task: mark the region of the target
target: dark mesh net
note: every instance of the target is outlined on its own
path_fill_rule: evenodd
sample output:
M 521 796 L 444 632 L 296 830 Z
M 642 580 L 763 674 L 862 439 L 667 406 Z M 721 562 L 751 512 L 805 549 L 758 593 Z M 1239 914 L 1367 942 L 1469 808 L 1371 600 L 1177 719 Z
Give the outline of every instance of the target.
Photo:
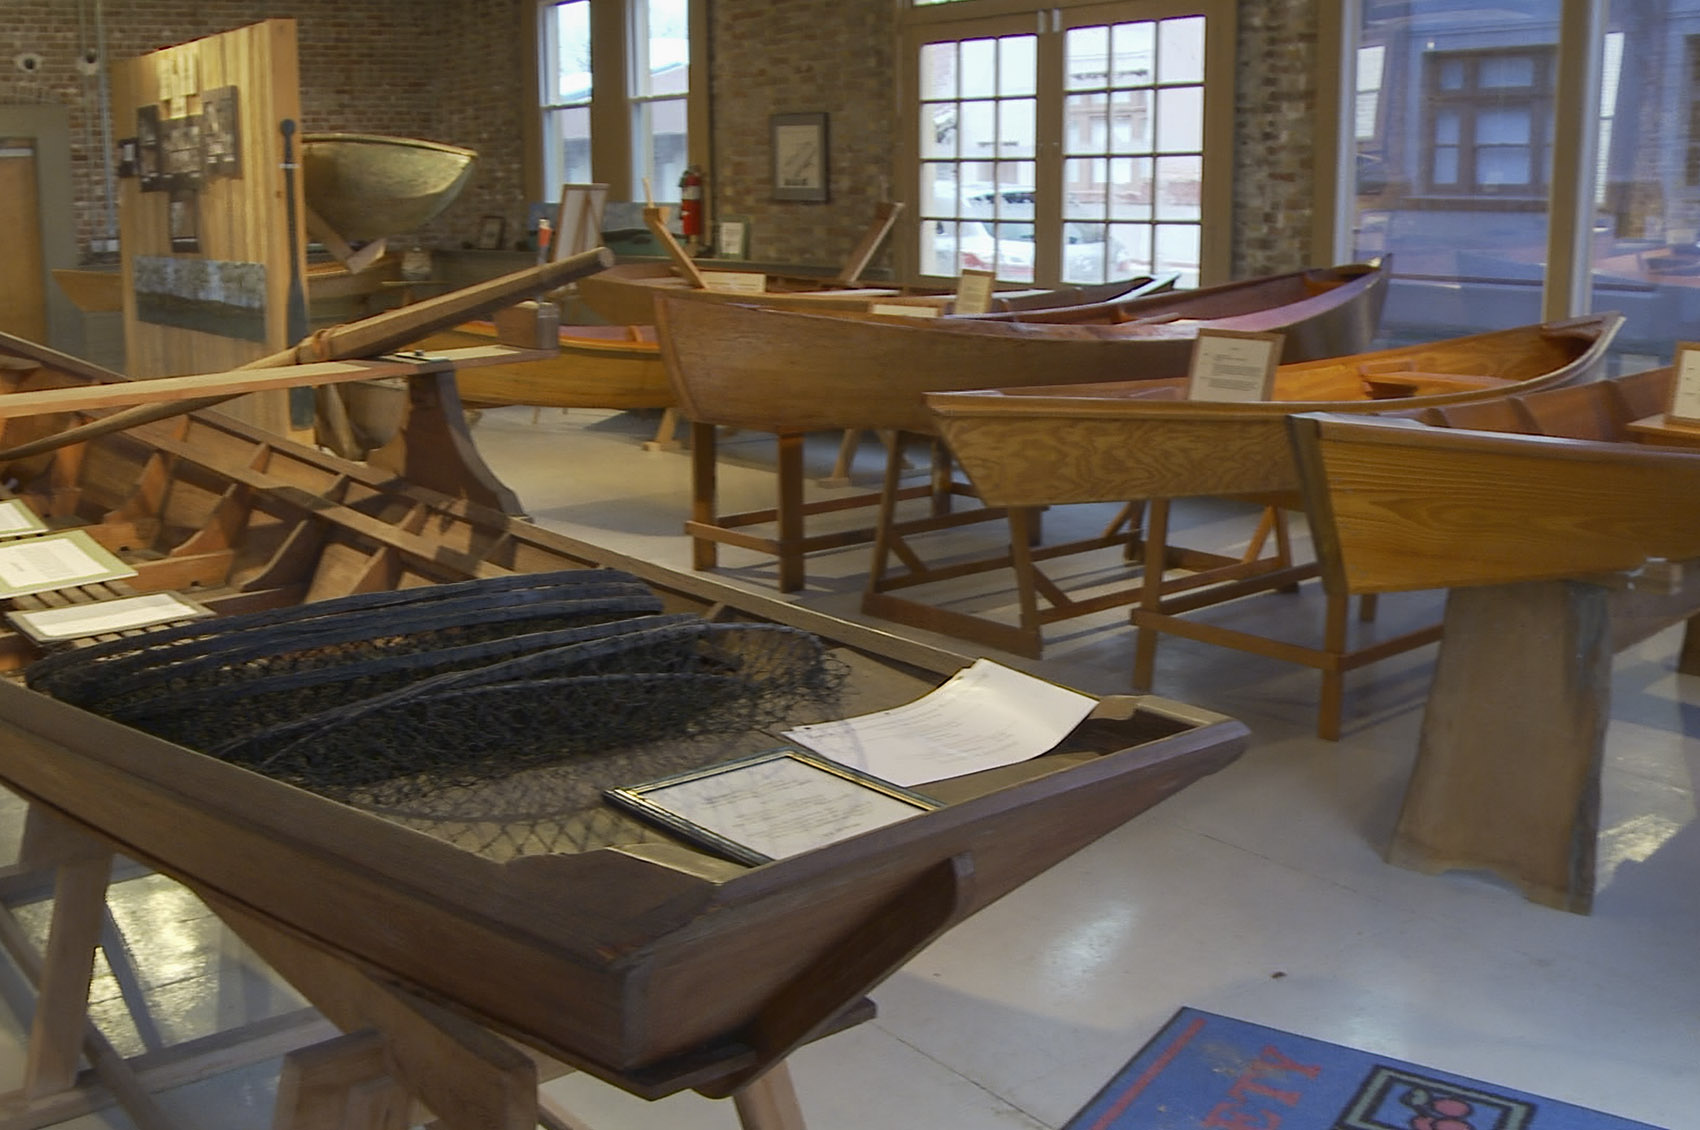
M 689 614 L 667 614 L 640 580 L 610 571 L 580 570 L 358 596 L 270 612 L 203 621 L 59 653 L 32 664 L 25 675 L 31 687 L 214 756 L 341 800 L 377 808 L 403 807 L 472 825 L 505 826 L 519 809 L 533 828 L 519 837 L 578 836 L 562 830 L 590 819 L 576 809 L 599 800 L 601 785 L 573 784 L 589 755 L 630 748 L 661 738 L 688 744 L 703 735 L 743 733 L 823 710 L 839 693 L 843 673 L 815 636 L 779 625 L 713 623 Z

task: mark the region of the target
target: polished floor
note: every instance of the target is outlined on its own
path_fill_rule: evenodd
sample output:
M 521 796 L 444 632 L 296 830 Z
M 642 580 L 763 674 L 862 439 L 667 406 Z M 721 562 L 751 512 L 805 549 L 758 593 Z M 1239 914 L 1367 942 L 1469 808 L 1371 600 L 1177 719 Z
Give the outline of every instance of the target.
M 802 1050 L 792 1064 L 810 1130 L 1043 1130 L 1060 1126 L 1183 1004 L 1509 1085 L 1674 1130 L 1700 1126 L 1700 840 L 1694 813 L 1700 741 L 1684 735 L 1700 702 L 1700 682 L 1673 674 L 1677 636 L 1669 632 L 1617 657 L 1596 911 L 1586 918 L 1531 905 L 1499 881 L 1473 874 L 1421 875 L 1388 866 L 1380 858 L 1414 749 L 1434 649 L 1410 653 L 1350 678 L 1344 741 L 1314 738 L 1315 675 L 1272 661 L 1168 638 L 1159 649 L 1158 694 L 1240 717 L 1254 733 L 1241 761 L 1152 810 L 951 932 L 876 991 L 877 1019 Z M 474 431 L 481 450 L 541 524 L 675 568 L 687 569 L 688 456 L 641 450 L 655 420 L 632 415 L 511 409 L 485 412 Z M 131 952 L 123 978 L 101 965 L 94 1012 L 124 1053 L 285 1013 L 300 1005 L 177 886 L 144 875 L 122 883 L 112 909 Z M 548 1093 L 596 1130 L 729 1130 L 738 1123 L 730 1106 L 686 1094 L 651 1105 L 579 1076 L 548 1083 Z M 1122 612 L 1050 628 L 1043 662 L 1008 661 L 1095 693 L 1125 691 L 1133 643 Z M 278 1073 L 275 1059 L 162 1095 L 162 1105 L 186 1128 L 267 1127 Z M 722 494 L 728 509 L 772 504 L 771 440 L 745 432 L 723 440 Z M 814 556 L 801 602 L 857 619 L 866 547 Z M 1259 596 L 1211 615 L 1297 634 L 1319 634 L 1319 594 Z M 1250 534 L 1250 514 L 1231 504 L 1182 506 L 1178 517 L 1193 544 L 1230 548 Z M 723 547 L 721 578 L 771 595 L 772 561 Z M 987 577 L 929 598 L 1008 616 L 1010 593 Z M 1435 616 L 1439 600 L 1421 594 L 1386 603 L 1379 632 Z M 938 538 L 940 554 L 994 545 L 1001 532 L 988 523 Z M 1049 537 L 1103 523 L 1101 508 L 1049 514 Z M 0 1035 L 0 1087 L 14 1084 L 20 1039 L 17 1023 Z M 837 446 L 827 436 L 811 454 L 811 474 L 825 475 Z M 131 1125 L 109 1110 L 62 1124 L 81 1128 Z M 1118 572 L 1113 555 L 1081 565 L 1086 582 Z M 859 457 L 858 480 L 873 482 L 877 454 L 871 445 Z M 39 929 L 43 908 L 30 906 L 23 917 Z

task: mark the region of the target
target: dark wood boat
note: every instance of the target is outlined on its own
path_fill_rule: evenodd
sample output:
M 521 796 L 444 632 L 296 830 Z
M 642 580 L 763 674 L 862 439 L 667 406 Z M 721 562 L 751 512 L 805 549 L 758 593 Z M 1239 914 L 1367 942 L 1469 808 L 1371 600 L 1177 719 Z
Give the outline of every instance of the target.
M 882 429 L 930 436 L 935 428 L 922 396 L 935 391 L 1096 381 L 1170 378 L 1184 374 L 1199 326 L 1287 331 L 1286 357 L 1294 360 L 1362 351 L 1373 339 L 1385 293 L 1388 267 L 1382 262 L 1281 277 L 1293 283 L 1266 287 L 1253 283 L 1175 295 L 1159 322 L 1112 325 L 1031 324 L 984 319 L 917 319 L 877 316 L 835 316 L 661 297 L 656 302 L 663 354 L 684 415 L 695 424 L 692 533 L 696 567 L 713 567 L 721 543 L 772 554 L 779 559 L 779 587 L 787 592 L 804 584 L 804 553 L 874 539 L 872 528 L 810 536 L 803 529 L 809 509 L 802 503 L 801 450 L 803 432 L 821 429 Z M 713 484 L 715 425 L 774 432 L 779 436 L 780 496 L 776 510 L 720 515 Z M 1287 303 L 1247 313 L 1247 303 L 1224 295 L 1267 297 Z M 855 502 L 834 498 L 818 505 L 834 509 L 873 504 L 876 494 Z M 743 527 L 775 522 L 775 536 L 753 535 Z M 935 491 L 935 509 L 947 508 Z M 1195 292 L 1201 305 L 1187 306 Z
M 1537 902 L 1583 913 L 1592 907 L 1605 724 L 1610 716 L 1611 653 L 1684 619 L 1691 622 L 1677 669 L 1700 674 L 1700 645 L 1690 619 L 1700 608 L 1700 594 L 1686 574 L 1700 551 L 1694 500 L 1700 490 L 1700 430 L 1664 421 L 1672 371 L 1663 369 L 1486 402 L 1433 408 L 1414 418 L 1382 419 L 1323 414 L 1296 416 L 1290 424 L 1325 587 L 1342 595 L 1448 588 L 1444 635 L 1422 727 L 1416 764 L 1387 856 L 1393 862 L 1427 872 L 1466 867 L 1496 872 Z
M 1319 732 L 1330 739 L 1339 735 L 1344 674 L 1352 667 L 1434 639 L 1432 630 L 1348 650 L 1344 601 L 1331 604 L 1323 648 L 1303 647 L 1184 615 L 1210 604 L 1316 576 L 1313 564 L 1294 564 L 1281 526 L 1274 555 L 1259 556 L 1272 524 L 1285 522 L 1280 511 L 1299 507 L 1298 478 L 1286 436 L 1286 418 L 1306 410 L 1369 413 L 1504 402 L 1509 395 L 1589 380 L 1601 371 L 1622 316 L 1603 314 L 1420 345 L 1280 366 L 1271 400 L 1242 403 L 1187 401 L 1184 379 L 1036 387 L 929 395 L 927 401 L 948 444 L 984 502 L 1026 510 L 1064 503 L 1147 500 L 1143 577 L 1121 590 L 1122 603 L 1137 603 L 1134 686 L 1152 686 L 1159 633 L 1168 633 L 1305 663 L 1323 672 Z M 1271 507 L 1247 557 L 1211 559 L 1199 553 L 1185 566 L 1166 535 L 1170 499 L 1200 496 L 1249 496 Z M 1037 650 L 1041 625 L 1057 614 L 1040 608 L 1040 591 L 1056 591 L 1022 555 L 1016 574 L 1025 618 L 1012 642 Z M 1166 569 L 1185 567 L 1183 580 L 1161 581 Z M 1069 612 L 1066 597 L 1054 607 Z
M 359 968 L 636 1093 L 654 1097 L 691 1086 L 711 1096 L 739 1091 L 803 1041 L 866 1015 L 861 996 L 940 932 L 1239 752 L 1246 732 L 1234 721 L 1158 699 L 1109 698 L 1056 750 L 1031 762 L 923 786 L 943 807 L 830 846 L 755 867 L 723 861 L 598 803 L 549 815 L 581 832 L 577 848 L 548 850 L 459 821 L 371 811 L 319 796 L 119 724 L 7 681 L 0 684 L 0 782 L 202 891 L 215 906 L 233 906 Z M 40 451 L 29 441 L 74 422 L 65 413 L 6 419 L 0 445 L 34 453 L 0 458 L 19 498 L 58 528 L 78 528 L 135 566 L 134 590 L 181 590 L 218 614 L 277 609 L 336 597 L 564 569 L 615 568 L 643 579 L 670 610 L 805 629 L 826 641 L 849 672 L 844 708 L 854 712 L 895 704 L 931 689 L 966 662 L 963 657 L 638 562 L 546 531 L 464 497 L 474 491 L 431 490 L 381 467 L 351 463 L 202 410 Z M 452 374 L 422 361 L 413 382 L 405 442 L 456 431 L 459 414 Z M 104 376 L 16 339 L 2 339 L 0 372 L 17 387 L 81 386 Z M 780 743 L 766 730 L 658 746 L 645 754 L 652 769 L 710 763 Z M 16 671 L 39 654 L 33 642 L 8 630 L 0 638 L 4 665 Z M 622 771 L 593 757 L 573 771 L 620 784 Z M 97 600 L 108 592 L 76 591 L 40 600 Z M 452 467 L 455 448 L 433 447 L 432 458 Z

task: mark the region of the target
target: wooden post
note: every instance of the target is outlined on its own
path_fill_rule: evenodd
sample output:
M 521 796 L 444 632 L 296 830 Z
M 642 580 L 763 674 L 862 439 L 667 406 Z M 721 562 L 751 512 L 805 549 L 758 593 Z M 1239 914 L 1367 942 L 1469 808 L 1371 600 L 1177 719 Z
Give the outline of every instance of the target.
M 1431 873 L 1454 868 L 1491 870 L 1518 885 L 1531 900 L 1582 914 L 1592 909 L 1601 759 L 1609 706 L 1612 649 L 1607 589 L 1579 582 L 1555 581 L 1455 589 L 1448 596 L 1442 645 L 1422 729 L 1416 763 L 1388 855 L 1391 863 Z

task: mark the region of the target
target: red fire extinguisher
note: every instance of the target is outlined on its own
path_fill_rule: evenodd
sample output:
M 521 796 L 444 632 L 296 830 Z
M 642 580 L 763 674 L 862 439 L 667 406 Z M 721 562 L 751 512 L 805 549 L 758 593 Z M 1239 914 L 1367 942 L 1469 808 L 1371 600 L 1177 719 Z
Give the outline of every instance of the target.
M 703 177 L 700 168 L 693 165 L 685 168 L 680 180 L 680 221 L 682 233 L 687 237 L 697 237 L 703 233 Z

